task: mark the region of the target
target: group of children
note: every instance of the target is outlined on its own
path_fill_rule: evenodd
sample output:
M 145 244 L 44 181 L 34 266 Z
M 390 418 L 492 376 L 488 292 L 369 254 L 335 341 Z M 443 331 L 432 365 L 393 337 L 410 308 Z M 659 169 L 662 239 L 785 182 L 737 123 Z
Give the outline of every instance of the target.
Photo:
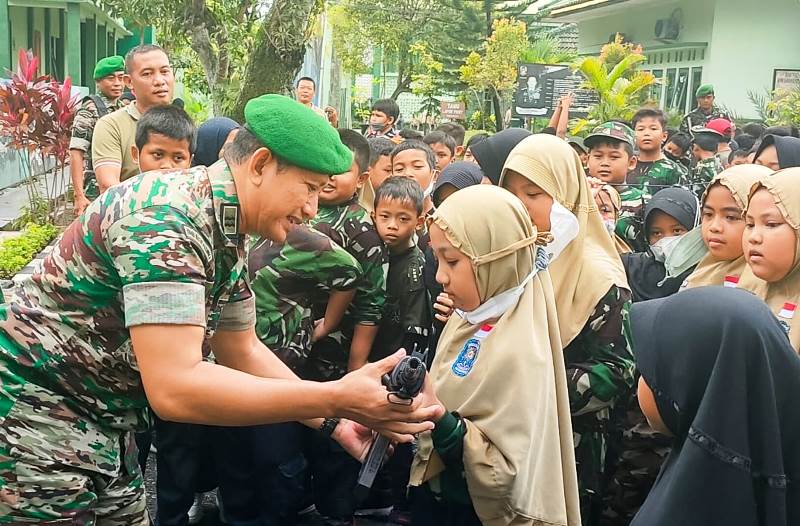
M 315 219 L 291 229 L 284 243 L 258 238 L 249 241 L 248 270 L 256 301 L 258 337 L 302 379 L 329 381 L 402 348 L 427 352 L 431 380 L 423 395 L 437 399 L 447 410 L 432 434 L 421 435 L 414 448 L 398 446 L 366 502 L 357 502 L 353 493 L 360 465 L 328 438 L 299 424 L 266 425 L 227 436 L 219 470 L 237 476 L 177 477 L 174 472 L 219 458 L 196 451 L 189 461 L 179 438 L 211 431 L 157 425 L 159 518 L 162 525 L 188 511 L 196 493 L 220 486 L 225 514 L 236 516 L 237 495 L 253 495 L 263 524 L 296 524 L 316 513 L 327 524 L 350 524 L 356 514 L 376 515 L 394 523 L 422 525 L 539 524 L 784 524 L 764 516 L 797 514 L 797 482 L 779 483 L 800 475 L 796 444 L 799 429 L 783 395 L 797 391 L 799 360 L 800 330 L 792 330 L 800 294 L 800 170 L 783 170 L 792 160 L 793 138 L 766 134 L 751 144 L 743 165 L 738 147 L 725 156 L 731 167 L 723 171 L 718 152 L 722 134 L 709 128 L 697 129 L 694 138 L 668 134 L 664 112 L 645 107 L 628 123 L 614 121 L 602 124 L 580 143 L 518 129 L 464 139 L 464 128 L 450 124 L 419 139 L 398 140 L 396 106 L 384 102 L 375 106 L 367 138 L 351 130 L 339 130 L 341 142 L 354 153 L 350 171 L 333 177 L 321 191 Z M 212 119 L 197 130 L 183 110 L 169 106 L 150 109 L 138 122 L 134 154 L 142 172 L 215 163 L 240 127 L 228 119 Z M 757 430 L 770 417 L 765 431 L 786 445 L 785 456 L 767 455 L 766 441 L 740 441 L 744 431 L 725 426 L 719 412 L 741 415 L 743 428 Z M 739 373 L 760 381 L 743 385 L 725 406 L 725 385 L 741 385 Z M 712 491 L 697 482 L 735 467 L 740 471 L 706 483 L 721 486 Z M 700 333 L 706 345 L 674 343 Z M 709 289 L 683 291 L 708 286 L 745 289 L 754 294 Z M 690 150 L 696 162 L 688 169 L 682 162 Z M 762 383 L 775 378 L 774 393 Z M 699 486 L 696 495 L 678 488 Z M 748 360 L 755 347 L 760 359 Z M 688 380 L 676 377 L 692 369 Z

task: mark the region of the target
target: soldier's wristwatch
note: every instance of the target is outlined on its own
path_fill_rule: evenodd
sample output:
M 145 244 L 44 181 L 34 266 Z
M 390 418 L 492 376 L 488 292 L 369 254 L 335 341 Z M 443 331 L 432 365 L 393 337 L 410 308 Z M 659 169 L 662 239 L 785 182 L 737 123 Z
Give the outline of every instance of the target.
M 318 430 L 324 435 L 328 437 L 331 437 L 334 431 L 340 422 L 340 418 L 326 418 L 320 426 Z

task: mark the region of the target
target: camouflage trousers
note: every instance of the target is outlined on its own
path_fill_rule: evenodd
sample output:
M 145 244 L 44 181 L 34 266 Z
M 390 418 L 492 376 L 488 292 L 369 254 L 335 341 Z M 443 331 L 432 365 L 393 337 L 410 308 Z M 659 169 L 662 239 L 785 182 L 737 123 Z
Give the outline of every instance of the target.
M 150 524 L 147 512 L 144 486 L 132 433 L 121 431 L 103 432 L 92 422 L 81 418 L 59 402 L 59 397 L 31 384 L 22 384 L 17 399 L 0 398 L 0 405 L 11 403 L 10 411 L 0 422 L 0 525 L 11 524 L 69 525 L 82 526 L 146 526 Z

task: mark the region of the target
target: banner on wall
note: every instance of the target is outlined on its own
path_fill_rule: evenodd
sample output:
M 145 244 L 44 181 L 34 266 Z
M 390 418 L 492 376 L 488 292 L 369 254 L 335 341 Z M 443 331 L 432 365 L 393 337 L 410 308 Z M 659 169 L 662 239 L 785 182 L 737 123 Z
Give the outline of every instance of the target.
M 570 110 L 570 117 L 585 117 L 591 108 L 599 103 L 599 96 L 595 91 L 581 88 L 584 79 L 581 74 L 572 70 L 570 66 L 561 64 L 555 65 L 528 63 L 520 63 L 518 67 L 518 83 L 515 95 L 514 112 L 517 116 L 526 117 L 552 117 L 561 97 L 573 92 L 575 100 Z

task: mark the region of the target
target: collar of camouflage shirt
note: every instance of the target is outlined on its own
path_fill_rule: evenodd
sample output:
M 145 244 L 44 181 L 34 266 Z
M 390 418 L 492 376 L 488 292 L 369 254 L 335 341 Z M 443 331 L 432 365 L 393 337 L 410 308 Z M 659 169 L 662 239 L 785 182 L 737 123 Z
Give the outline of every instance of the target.
M 212 199 L 217 225 L 221 234 L 226 240 L 226 246 L 235 248 L 240 245 L 244 237 L 240 232 L 240 208 L 234 180 L 230 169 L 224 160 L 216 163 L 207 169 L 208 176 L 211 184 Z

